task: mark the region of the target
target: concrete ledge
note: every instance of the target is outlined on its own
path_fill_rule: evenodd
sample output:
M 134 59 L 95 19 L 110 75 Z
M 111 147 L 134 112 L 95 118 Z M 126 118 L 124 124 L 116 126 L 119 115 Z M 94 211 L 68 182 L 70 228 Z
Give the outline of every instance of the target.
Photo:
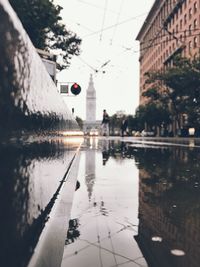
M 79 161 L 80 160 L 79 147 L 77 150 L 75 155 L 62 181 L 61 180 L 61 185 L 55 197 L 55 202 L 49 216 L 42 233 L 40 236 L 32 257 L 27 267 L 55 267 L 60 266 L 63 254 L 65 241 L 67 233 L 68 227 L 68 223 L 70 216 L 71 206 L 72 208 L 73 195 L 75 190 L 77 178 Z

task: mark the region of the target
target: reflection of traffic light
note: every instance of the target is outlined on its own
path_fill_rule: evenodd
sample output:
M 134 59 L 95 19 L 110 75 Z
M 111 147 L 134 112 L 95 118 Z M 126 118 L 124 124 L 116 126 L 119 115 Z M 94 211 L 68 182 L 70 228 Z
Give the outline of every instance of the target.
M 71 86 L 71 90 L 72 94 L 77 95 L 81 92 L 81 88 L 80 85 L 79 85 L 76 83 L 75 83 Z

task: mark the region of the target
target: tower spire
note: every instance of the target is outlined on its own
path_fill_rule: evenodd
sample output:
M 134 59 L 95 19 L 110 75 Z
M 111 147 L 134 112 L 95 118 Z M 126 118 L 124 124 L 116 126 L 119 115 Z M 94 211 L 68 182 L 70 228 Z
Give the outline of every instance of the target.
M 95 122 L 96 120 L 96 92 L 94 86 L 93 77 L 91 73 L 90 76 L 88 88 L 86 94 L 86 121 L 89 122 Z
M 91 75 L 90 73 L 90 77 L 88 89 L 88 90 L 92 91 L 90 90 L 94 90 L 94 85 L 92 73 Z

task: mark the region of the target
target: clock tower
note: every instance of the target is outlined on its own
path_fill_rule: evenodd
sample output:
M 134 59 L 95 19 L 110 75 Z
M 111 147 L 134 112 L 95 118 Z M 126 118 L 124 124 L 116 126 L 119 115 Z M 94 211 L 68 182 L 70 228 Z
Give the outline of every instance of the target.
M 95 123 L 96 121 L 96 92 L 94 86 L 93 79 L 92 75 L 90 75 L 90 79 L 87 91 L 86 92 L 86 123 Z

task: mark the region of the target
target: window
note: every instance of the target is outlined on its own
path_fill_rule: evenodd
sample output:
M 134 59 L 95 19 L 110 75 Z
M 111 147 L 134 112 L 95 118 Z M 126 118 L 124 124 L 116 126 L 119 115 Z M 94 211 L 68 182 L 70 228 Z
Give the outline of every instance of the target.
M 198 28 L 197 27 L 197 19 L 195 19 L 194 22 L 194 29 Z
M 188 46 L 189 49 L 189 52 L 191 52 L 192 46 L 192 42 L 190 40 L 189 44 L 189 48 Z
M 182 13 L 182 4 L 180 7 L 180 16 Z
M 192 8 L 190 8 L 189 11 L 189 19 L 191 19 L 192 15 Z
M 194 5 L 194 13 L 198 12 L 197 11 L 197 2 L 195 2 Z
M 197 46 L 197 37 L 194 37 L 194 42 L 193 45 L 195 49 Z
M 184 40 L 185 40 L 187 35 L 187 31 L 185 29 L 184 34 Z
M 185 14 L 184 17 L 184 24 L 188 23 L 187 22 L 187 14 Z
M 192 25 L 189 25 L 189 27 L 188 34 L 191 35 L 192 33 Z
M 180 21 L 180 30 L 182 30 L 182 18 Z

